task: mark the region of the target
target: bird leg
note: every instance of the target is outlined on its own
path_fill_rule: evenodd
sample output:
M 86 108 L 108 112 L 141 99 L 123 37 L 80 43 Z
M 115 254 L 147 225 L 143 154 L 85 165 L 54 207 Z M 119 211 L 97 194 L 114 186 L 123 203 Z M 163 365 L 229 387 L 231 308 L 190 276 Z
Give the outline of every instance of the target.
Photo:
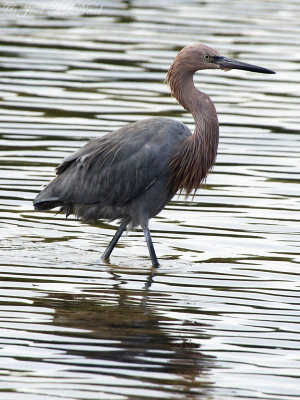
M 145 228 L 143 228 L 144 235 L 145 237 L 149 252 L 153 267 L 158 267 L 159 265 L 159 264 L 155 251 L 152 240 L 149 228 L 147 227 Z
M 104 260 L 110 259 L 109 258 L 115 246 L 120 238 L 122 234 L 126 228 L 128 223 L 128 220 L 126 219 L 124 220 L 123 220 L 114 236 L 104 252 L 101 258 Z

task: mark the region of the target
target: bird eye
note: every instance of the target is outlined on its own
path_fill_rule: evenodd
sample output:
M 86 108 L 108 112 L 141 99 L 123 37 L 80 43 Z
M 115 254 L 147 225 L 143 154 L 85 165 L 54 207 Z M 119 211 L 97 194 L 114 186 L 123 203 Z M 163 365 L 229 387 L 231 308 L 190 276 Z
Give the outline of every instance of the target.
M 206 61 L 212 60 L 211 59 L 211 57 L 207 54 L 206 54 L 203 56 Z

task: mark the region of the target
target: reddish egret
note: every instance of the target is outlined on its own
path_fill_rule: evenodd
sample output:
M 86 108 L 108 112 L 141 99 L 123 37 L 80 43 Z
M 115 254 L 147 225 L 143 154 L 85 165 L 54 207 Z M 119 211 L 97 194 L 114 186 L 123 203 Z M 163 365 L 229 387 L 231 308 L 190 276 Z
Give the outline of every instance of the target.
M 269 74 L 275 73 L 264 68 L 220 56 L 217 51 L 202 44 L 193 44 L 182 49 L 175 58 L 167 74 L 167 78 L 172 93 L 183 107 L 192 114 L 195 121 L 195 130 L 193 135 L 185 124 L 166 118 L 152 118 L 129 124 L 115 131 L 93 140 L 74 153 L 64 159 L 56 169 L 57 175 L 38 195 L 34 201 L 35 210 L 48 210 L 58 206 L 68 215 L 73 214 L 88 223 L 99 219 L 120 220 L 120 226 L 103 254 L 102 259 L 108 259 L 115 246 L 125 229 L 131 229 L 138 226 L 142 227 L 153 266 L 159 266 L 148 226 L 149 219 L 157 215 L 178 191 L 184 191 L 187 196 L 199 188 L 215 161 L 218 146 L 219 128 L 217 116 L 214 104 L 206 94 L 196 89 L 193 82 L 193 76 L 196 71 L 206 69 L 219 69 L 226 70 L 237 69 Z

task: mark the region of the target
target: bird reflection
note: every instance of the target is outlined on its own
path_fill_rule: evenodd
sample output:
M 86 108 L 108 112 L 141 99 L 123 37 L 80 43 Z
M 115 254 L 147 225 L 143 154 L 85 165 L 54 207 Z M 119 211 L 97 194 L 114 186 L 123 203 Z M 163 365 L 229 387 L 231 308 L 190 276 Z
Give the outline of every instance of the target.
M 93 360 L 98 359 L 97 367 L 104 366 L 106 374 L 126 376 L 126 369 L 131 371 L 128 375 L 132 379 L 133 371 L 143 371 L 143 381 L 159 386 L 160 390 L 170 390 L 180 393 L 184 393 L 186 399 L 197 399 L 199 394 L 208 393 L 212 390 L 212 384 L 209 380 L 209 371 L 213 366 L 214 358 L 203 354 L 199 351 L 199 345 L 191 340 L 188 336 L 207 338 L 202 326 L 191 321 L 185 321 L 181 330 L 182 322 L 166 316 L 156 310 L 156 306 L 163 304 L 166 294 L 150 290 L 156 274 L 154 267 L 141 290 L 124 288 L 127 282 L 123 279 L 119 270 L 115 271 L 114 266 L 110 266 L 111 285 L 94 288 L 92 292 L 89 285 L 88 292 L 79 295 L 71 293 L 55 293 L 55 299 L 52 292 L 46 299 L 38 299 L 39 305 L 55 308 L 53 325 L 78 329 L 82 332 L 69 333 L 75 338 L 79 338 L 78 342 L 73 341 L 72 350 L 68 341 L 66 348 L 67 355 L 75 355 L 74 363 L 78 362 L 78 357 Z M 160 387 L 168 382 L 168 389 Z M 84 349 L 82 347 L 82 338 L 85 338 Z

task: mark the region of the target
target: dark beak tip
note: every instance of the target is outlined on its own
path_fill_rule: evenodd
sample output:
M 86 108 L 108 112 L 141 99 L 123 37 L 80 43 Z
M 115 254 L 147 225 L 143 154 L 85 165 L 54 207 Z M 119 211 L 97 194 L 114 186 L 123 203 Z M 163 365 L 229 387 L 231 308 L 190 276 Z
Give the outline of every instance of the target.
M 268 74 L 276 74 L 276 72 L 271 70 L 269 70 L 264 73 Z
M 253 72 L 268 74 L 276 74 L 276 72 L 272 70 L 266 69 L 259 71 L 250 71 Z
M 272 70 L 265 68 L 261 68 L 261 71 L 253 71 L 256 72 L 261 72 L 267 74 L 276 74 L 276 72 Z

